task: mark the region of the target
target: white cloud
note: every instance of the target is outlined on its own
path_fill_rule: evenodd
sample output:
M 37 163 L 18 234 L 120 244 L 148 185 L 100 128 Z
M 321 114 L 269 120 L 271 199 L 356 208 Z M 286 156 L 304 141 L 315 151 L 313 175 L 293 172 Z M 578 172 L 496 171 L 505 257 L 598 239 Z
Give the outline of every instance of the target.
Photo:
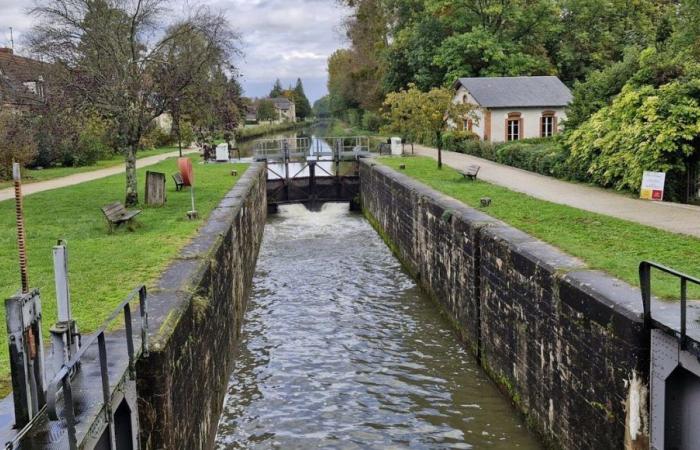
M 244 55 L 237 65 L 241 71 L 243 85 L 247 95 L 264 97 L 277 77 L 286 85 L 293 84 L 298 77 L 303 80 L 308 95 L 312 101 L 325 94 L 326 88 L 326 60 L 334 50 L 344 45 L 343 38 L 339 31 L 343 18 L 348 13 L 333 0 L 202 0 L 213 8 L 224 12 L 233 26 L 241 35 Z M 13 27 L 16 48 L 21 52 L 23 37 L 31 27 L 32 19 L 26 12 L 33 4 L 33 0 L 0 0 L 0 46 L 10 46 L 9 28 Z M 174 0 L 175 10 L 186 10 L 195 2 L 184 0 Z

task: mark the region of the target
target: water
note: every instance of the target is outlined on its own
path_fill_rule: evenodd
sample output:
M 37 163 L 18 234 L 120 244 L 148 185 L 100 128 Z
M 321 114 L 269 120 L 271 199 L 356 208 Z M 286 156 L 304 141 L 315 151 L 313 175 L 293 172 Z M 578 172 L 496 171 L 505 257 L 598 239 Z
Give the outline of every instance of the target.
M 349 212 L 346 204 L 326 204 L 320 212 L 310 212 L 300 205 L 281 206 L 279 214 L 270 218 L 267 224 L 242 337 L 216 438 L 219 449 L 311 449 L 467 449 L 471 448 L 528 449 L 541 448 L 511 407 L 459 343 L 433 303 L 425 298 L 369 224 L 361 216 Z

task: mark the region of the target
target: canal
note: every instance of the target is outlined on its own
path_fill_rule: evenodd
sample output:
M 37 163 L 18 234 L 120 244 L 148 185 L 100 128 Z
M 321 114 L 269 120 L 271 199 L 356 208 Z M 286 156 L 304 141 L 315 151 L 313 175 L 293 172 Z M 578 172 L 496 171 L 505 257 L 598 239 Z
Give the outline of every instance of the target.
M 317 448 L 358 449 L 458 449 L 481 448 L 506 449 L 532 449 L 541 448 L 517 414 L 458 341 L 434 304 L 426 298 L 363 216 L 349 212 L 347 204 L 325 204 L 320 212 L 311 212 L 299 205 L 282 206 L 279 214 L 270 217 L 266 228 L 242 336 L 216 438 L 219 449 L 260 448 L 300 449 Z

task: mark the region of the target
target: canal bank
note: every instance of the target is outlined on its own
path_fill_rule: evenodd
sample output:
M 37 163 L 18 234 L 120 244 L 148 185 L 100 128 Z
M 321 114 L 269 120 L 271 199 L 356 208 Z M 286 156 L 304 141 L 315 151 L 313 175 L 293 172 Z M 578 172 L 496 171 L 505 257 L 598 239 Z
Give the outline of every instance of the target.
M 149 293 L 149 355 L 140 357 L 136 367 L 139 402 L 139 420 L 142 449 L 206 449 L 212 447 L 217 424 L 233 359 L 233 350 L 238 340 L 241 324 L 246 307 L 266 217 L 265 165 L 260 163 L 253 163 L 230 192 L 223 199 L 194 239 L 179 254 Z
M 648 446 L 649 420 L 646 401 L 649 383 L 649 334 L 643 327 L 641 298 L 638 290 L 603 273 L 586 270 L 581 262 L 536 239 L 384 166 L 366 160 L 361 167 L 361 196 L 364 211 L 408 270 L 426 292 L 438 302 L 481 365 L 509 396 L 526 417 L 529 423 L 551 446 L 570 449 L 585 448 L 644 448 Z

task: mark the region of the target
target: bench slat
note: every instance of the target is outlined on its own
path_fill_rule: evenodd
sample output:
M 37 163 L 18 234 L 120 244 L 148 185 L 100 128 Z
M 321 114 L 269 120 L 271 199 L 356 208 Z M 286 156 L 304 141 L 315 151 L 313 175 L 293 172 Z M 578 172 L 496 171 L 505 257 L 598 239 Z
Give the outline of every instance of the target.
M 101 209 L 106 218 L 110 225 L 114 224 L 118 225 L 129 221 L 142 212 L 139 210 L 132 210 L 130 211 L 125 208 L 123 204 L 117 202 L 112 204 L 104 206 Z

